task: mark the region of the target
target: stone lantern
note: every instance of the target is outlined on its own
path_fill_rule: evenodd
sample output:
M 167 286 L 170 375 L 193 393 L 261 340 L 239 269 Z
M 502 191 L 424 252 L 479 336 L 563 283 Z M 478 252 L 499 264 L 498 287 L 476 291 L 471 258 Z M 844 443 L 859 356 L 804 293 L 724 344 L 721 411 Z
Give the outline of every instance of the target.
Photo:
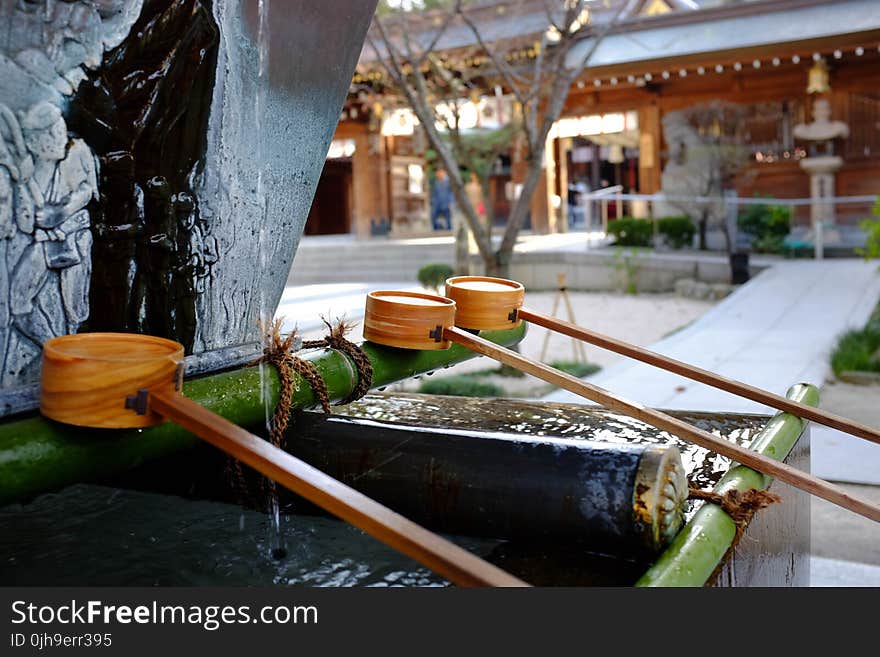
M 823 95 L 830 91 L 827 65 L 820 59 L 810 70 L 807 90 L 809 94 L 817 94 L 813 104 L 813 122 L 795 125 L 793 132 L 795 138 L 808 142 L 808 156 L 800 160 L 800 167 L 810 175 L 811 205 L 811 222 L 813 227 L 817 258 L 821 258 L 823 250 L 822 233 L 823 224 L 834 223 L 835 213 L 833 199 L 835 195 L 835 174 L 843 166 L 843 159 L 833 153 L 833 139 L 849 137 L 849 127 L 845 122 L 831 120 L 831 110 L 829 100 Z

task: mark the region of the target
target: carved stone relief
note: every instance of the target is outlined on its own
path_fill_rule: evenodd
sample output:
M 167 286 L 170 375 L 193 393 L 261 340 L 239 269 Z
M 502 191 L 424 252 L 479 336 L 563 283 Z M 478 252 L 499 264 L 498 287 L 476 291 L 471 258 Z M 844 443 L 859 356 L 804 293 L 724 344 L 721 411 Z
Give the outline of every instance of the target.
M 84 140 L 69 132 L 62 110 L 86 76 L 86 71 L 100 66 L 104 51 L 115 46 L 123 39 L 140 11 L 143 0 L 0 0 L 0 74 L 0 366 L 0 383 L 4 388 L 33 380 L 41 345 L 49 338 L 76 331 L 89 315 L 89 285 L 92 266 L 89 203 L 98 197 L 98 161 Z

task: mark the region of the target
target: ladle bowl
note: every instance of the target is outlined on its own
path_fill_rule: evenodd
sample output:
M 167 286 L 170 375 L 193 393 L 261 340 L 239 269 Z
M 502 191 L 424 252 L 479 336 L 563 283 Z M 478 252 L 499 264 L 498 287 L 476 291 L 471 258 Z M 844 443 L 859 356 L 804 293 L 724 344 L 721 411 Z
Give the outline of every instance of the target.
M 378 290 L 369 293 L 366 300 L 363 335 L 365 339 L 382 345 L 409 349 L 430 350 L 445 350 L 451 346 L 451 342 L 443 336 L 444 329 L 454 326 L 456 314 L 456 305 L 454 301 L 441 296 L 415 292 Z
M 51 419 L 72 425 L 102 428 L 127 428 L 151 426 L 163 422 L 163 417 L 145 408 L 143 413 L 133 412 L 137 403 L 146 404 L 145 399 L 138 401 L 139 390 L 174 390 L 180 387 L 183 375 L 184 347 L 172 340 L 146 335 L 122 333 L 84 333 L 56 337 L 46 342 L 43 348 L 40 399 L 40 412 Z
M 480 276 L 458 276 L 450 278 L 446 281 L 446 297 L 456 302 L 456 309 L 455 325 L 463 328 L 481 330 L 504 330 L 518 327 L 521 321 L 518 316 L 518 310 L 522 306 L 524 297 L 524 286 L 516 281 L 499 278 Z

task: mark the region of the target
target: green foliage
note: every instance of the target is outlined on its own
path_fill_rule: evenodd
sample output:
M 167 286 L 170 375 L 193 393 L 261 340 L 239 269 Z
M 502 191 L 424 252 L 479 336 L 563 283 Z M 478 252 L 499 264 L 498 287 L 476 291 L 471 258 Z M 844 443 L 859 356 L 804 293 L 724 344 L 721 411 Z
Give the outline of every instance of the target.
M 634 248 L 627 252 L 619 249 L 615 256 L 614 267 L 621 279 L 621 288 L 624 293 L 634 295 L 638 293 L 637 284 L 637 278 L 640 267 L 638 260 L 638 253 Z
M 874 218 L 868 218 L 861 221 L 859 227 L 866 232 L 866 244 L 864 249 L 857 249 L 857 253 L 864 256 L 867 259 L 873 259 L 880 258 L 880 196 L 878 196 L 872 211 Z
M 741 231 L 750 236 L 754 250 L 763 253 L 779 253 L 783 251 L 785 237 L 790 233 L 791 217 L 791 210 L 788 206 L 757 204 L 746 206 L 738 218 L 738 225 Z
M 691 245 L 696 231 L 696 226 L 689 216 L 684 215 L 676 216 L 664 217 L 657 220 L 658 227 L 658 231 L 666 237 L 666 241 L 673 249 L 679 249 Z
M 433 290 L 439 294 L 440 287 L 444 285 L 446 280 L 454 274 L 452 267 L 444 263 L 432 263 L 426 265 L 419 269 L 417 276 L 419 282 L 423 287 Z
M 870 320 L 863 329 L 851 331 L 841 337 L 832 355 L 831 360 L 832 369 L 837 375 L 846 371 L 861 371 L 880 372 L 880 304 L 875 309 Z
M 463 377 L 478 378 L 489 376 L 497 376 L 515 378 L 521 378 L 525 376 L 525 374 L 519 370 L 508 366 L 502 365 L 500 366 L 467 372 L 462 374 Z
M 517 127 L 511 124 L 495 129 L 481 129 L 458 133 L 454 135 L 447 134 L 446 138 L 455 153 L 456 161 L 469 172 L 476 173 L 481 180 L 490 176 L 497 160 L 500 155 L 509 153 Z
M 499 397 L 504 395 L 505 391 L 499 386 L 492 383 L 477 381 L 473 377 L 463 376 L 449 376 L 424 382 L 420 385 L 418 392 L 429 394 L 474 397 Z
M 638 219 L 630 217 L 622 217 L 610 222 L 608 226 L 608 231 L 615 239 L 615 243 L 620 246 L 628 246 L 641 247 L 650 246 L 653 233 L 653 227 L 651 221 L 644 219 Z
M 586 363 L 574 361 L 554 361 L 548 364 L 554 368 L 562 371 L 579 378 L 589 376 L 599 371 L 601 367 L 592 363 Z

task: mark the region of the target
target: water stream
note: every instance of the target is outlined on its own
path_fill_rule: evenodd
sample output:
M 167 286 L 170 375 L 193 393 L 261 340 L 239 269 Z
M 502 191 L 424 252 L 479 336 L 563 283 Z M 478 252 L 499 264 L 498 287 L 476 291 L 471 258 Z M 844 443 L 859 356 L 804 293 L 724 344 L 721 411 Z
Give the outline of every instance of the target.
M 267 170 L 265 163 L 264 142 L 265 134 L 263 122 L 265 117 L 270 65 L 270 0 L 258 0 L 257 53 L 257 79 L 255 101 L 256 140 L 257 184 L 256 194 L 260 209 L 260 217 L 258 243 L 259 263 L 257 277 L 257 287 L 259 294 L 258 322 L 262 328 L 261 333 L 265 349 L 271 339 L 269 329 L 274 316 L 274 302 L 270 298 L 268 281 L 273 277 L 269 270 L 270 258 L 267 240 L 268 210 L 265 175 Z M 269 552 L 273 558 L 283 559 L 287 553 L 276 484 L 273 480 L 268 480 L 266 485 L 269 523 L 267 540 Z M 271 429 L 271 418 L 274 411 L 269 383 L 268 363 L 260 363 L 260 394 L 264 409 L 264 425 L 267 436 Z

